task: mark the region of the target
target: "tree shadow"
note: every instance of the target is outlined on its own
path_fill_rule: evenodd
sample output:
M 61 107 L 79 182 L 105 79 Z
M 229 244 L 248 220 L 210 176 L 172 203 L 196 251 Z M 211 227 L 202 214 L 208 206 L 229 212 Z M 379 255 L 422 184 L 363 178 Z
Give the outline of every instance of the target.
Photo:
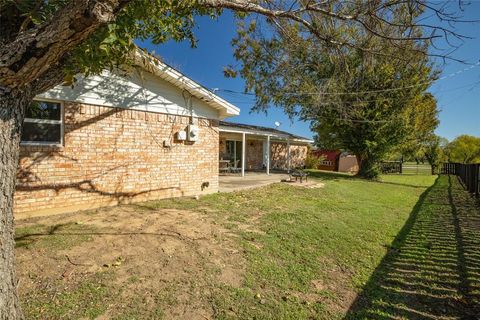
M 480 206 L 461 186 L 455 176 L 440 176 L 433 185 L 422 194 L 406 223 L 393 242 L 387 254 L 372 275 L 360 294 L 351 306 L 345 319 L 478 319 L 480 311 Z
M 97 231 L 95 227 L 89 226 L 76 225 L 73 223 L 59 223 L 61 224 L 56 224 L 38 227 L 32 229 L 15 236 L 16 248 L 28 247 L 40 241 L 53 241 L 53 237 L 66 239 L 69 238 L 73 239 L 83 236 L 93 236 L 97 237 L 108 236 L 129 237 L 139 235 L 143 236 L 162 237 L 169 237 L 176 238 L 182 241 L 189 241 L 189 242 L 202 240 L 206 240 L 206 237 L 189 237 L 174 230 L 164 229 L 154 232 L 134 231 L 115 229 L 107 231 Z
M 347 173 L 342 173 L 330 171 L 324 171 L 308 169 L 306 171 L 309 173 L 309 177 L 318 178 L 324 180 L 331 180 L 360 179 L 354 175 Z
M 418 188 L 423 189 L 427 186 L 426 185 L 422 185 L 418 184 L 418 185 L 406 183 L 394 182 L 381 180 L 376 182 L 389 185 L 400 186 L 414 188 Z

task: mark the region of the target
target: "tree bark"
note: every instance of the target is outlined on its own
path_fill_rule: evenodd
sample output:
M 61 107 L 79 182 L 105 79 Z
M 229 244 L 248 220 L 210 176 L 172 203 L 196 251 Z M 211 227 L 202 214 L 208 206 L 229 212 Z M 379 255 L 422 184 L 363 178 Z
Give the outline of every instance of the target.
M 24 87 L 23 90 L 16 89 L 6 93 L 0 93 L 0 319 L 24 319 L 21 309 L 17 293 L 17 288 L 18 282 L 16 276 L 14 260 L 14 250 L 15 246 L 14 235 L 13 198 L 15 190 L 17 169 L 19 158 L 19 145 L 26 106 L 30 103 L 33 97 L 32 91 L 30 87 Z
M 359 170 L 357 174 L 359 177 L 367 179 L 375 179 L 377 178 L 379 174 L 379 170 L 376 161 L 368 157 L 364 157 L 359 155 L 356 155 L 357 161 L 359 166 Z
M 14 260 L 14 232 L 13 201 L 19 157 L 19 145 L 26 106 L 31 102 L 36 93 L 41 92 L 59 83 L 62 78 L 62 66 L 72 50 L 92 34 L 95 30 L 113 20 L 120 10 L 132 0 L 76 0 L 70 2 L 56 13 L 54 17 L 46 22 L 26 31 L 21 31 L 13 37 L 14 41 L 7 41 L 3 34 L 0 40 L 0 320 L 6 319 L 11 320 L 24 319 L 19 302 L 17 291 L 17 281 Z
M 29 84 L 40 77 L 48 70 L 53 67 L 67 54 L 91 35 L 98 28 L 114 20 L 116 16 L 131 0 L 77 0 L 71 1 L 56 13 L 53 17 L 42 24 L 28 30 L 19 32 L 13 41 L 6 43 L 0 42 L 0 85 L 7 88 L 19 88 Z

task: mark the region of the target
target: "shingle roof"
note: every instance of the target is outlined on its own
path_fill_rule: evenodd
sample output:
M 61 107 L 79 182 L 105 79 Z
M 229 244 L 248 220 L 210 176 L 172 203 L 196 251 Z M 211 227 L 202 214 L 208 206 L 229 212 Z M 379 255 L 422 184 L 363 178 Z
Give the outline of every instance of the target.
M 240 131 L 248 130 L 253 131 L 260 131 L 265 133 L 269 133 L 275 135 L 286 136 L 294 140 L 301 140 L 305 142 L 313 142 L 312 139 L 292 134 L 288 132 L 272 128 L 261 126 L 252 125 L 225 121 L 220 121 L 220 127 L 227 127 L 234 130 L 236 129 Z

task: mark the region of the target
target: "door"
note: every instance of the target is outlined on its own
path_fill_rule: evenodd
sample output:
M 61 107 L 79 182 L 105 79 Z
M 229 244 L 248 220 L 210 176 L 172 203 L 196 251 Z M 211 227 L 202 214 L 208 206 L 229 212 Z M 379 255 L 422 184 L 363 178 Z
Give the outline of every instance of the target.
M 241 168 L 242 164 L 242 141 L 231 140 L 227 140 L 226 142 L 227 150 L 227 155 L 230 160 L 231 163 L 234 168 Z

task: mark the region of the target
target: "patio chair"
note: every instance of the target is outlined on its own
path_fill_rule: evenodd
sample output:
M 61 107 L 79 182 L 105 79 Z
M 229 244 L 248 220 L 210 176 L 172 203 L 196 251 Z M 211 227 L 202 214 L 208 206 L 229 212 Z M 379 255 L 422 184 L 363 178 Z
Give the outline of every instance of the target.
M 289 173 L 289 177 L 291 181 L 294 177 L 296 182 L 298 178 L 300 179 L 300 183 L 303 183 L 303 180 L 304 178 L 306 183 L 308 180 L 308 172 L 306 172 L 300 169 L 294 169 Z
M 241 172 L 241 168 L 239 166 L 240 160 L 238 159 L 237 161 L 236 159 L 232 167 L 230 167 L 230 171 L 234 173 L 239 173 Z
M 231 169 L 230 164 L 228 162 L 224 162 L 222 161 L 220 162 L 219 163 L 219 172 L 222 173 L 229 173 Z

